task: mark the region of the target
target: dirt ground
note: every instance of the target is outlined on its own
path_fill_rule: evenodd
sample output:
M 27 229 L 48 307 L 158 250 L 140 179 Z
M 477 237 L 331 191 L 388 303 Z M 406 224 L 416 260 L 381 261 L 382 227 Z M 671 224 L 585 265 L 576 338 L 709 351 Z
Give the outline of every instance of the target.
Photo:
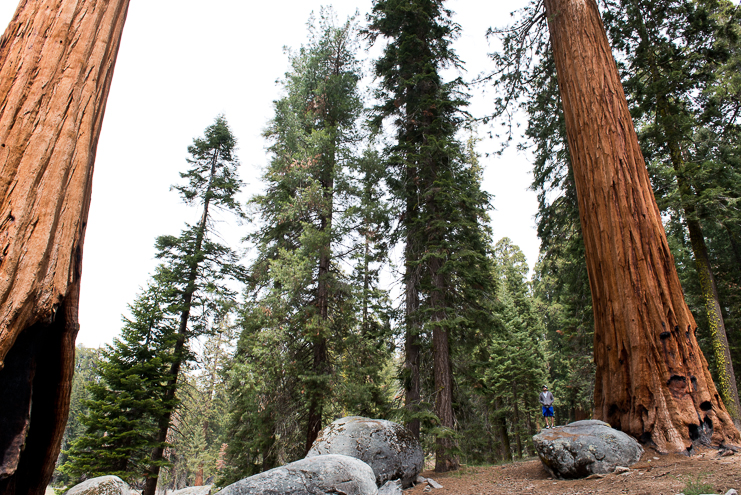
M 639 462 L 631 466 L 631 470 L 623 475 L 609 474 L 600 479 L 563 480 L 553 479 L 537 458 L 504 465 L 480 467 L 465 467 L 457 472 L 441 474 L 426 470 L 421 476 L 432 478 L 444 487 L 425 493 L 427 483 L 419 484 L 412 488 L 404 491 L 404 495 L 443 495 L 556 494 L 583 495 L 588 494 L 611 495 L 623 494 L 652 495 L 674 495 L 682 492 L 689 481 L 707 483 L 715 490 L 708 493 L 724 494 L 731 488 L 741 492 L 741 453 L 719 458 L 718 451 L 707 449 L 692 457 L 677 455 L 663 455 L 647 450 Z

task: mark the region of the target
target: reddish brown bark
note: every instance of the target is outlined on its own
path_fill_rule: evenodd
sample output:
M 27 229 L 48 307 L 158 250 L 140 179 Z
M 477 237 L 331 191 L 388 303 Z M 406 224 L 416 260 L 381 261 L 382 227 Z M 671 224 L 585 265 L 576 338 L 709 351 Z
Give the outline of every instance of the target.
M 0 226 L 0 394 L 4 398 L 0 416 L 0 492 L 24 494 L 43 493 L 53 471 L 69 409 L 69 397 L 74 361 L 74 343 L 78 328 L 78 300 L 84 235 L 90 200 L 94 157 L 129 0 L 22 0 L 0 42 Z
M 435 412 L 440 421 L 440 426 L 452 433 L 455 429 L 455 420 L 453 412 L 453 385 L 450 353 L 449 332 L 441 323 L 445 318 L 445 306 L 444 295 L 448 285 L 442 272 L 442 264 L 439 258 L 432 258 L 429 262 L 432 281 L 434 286 L 431 296 L 431 305 L 434 309 L 432 327 L 433 352 L 434 356 Z M 456 440 L 451 435 L 437 435 L 435 457 L 435 472 L 445 472 L 456 470 L 460 467 L 459 458 L 451 452 L 456 446 Z
M 204 486 L 204 467 L 202 462 L 201 462 L 196 473 L 194 482 L 193 486 Z
M 694 441 L 705 441 L 717 445 L 728 443 L 739 444 L 741 440 L 716 390 L 703 355 L 697 343 L 695 322 L 685 302 L 623 91 L 595 0 L 545 0 L 546 9 L 566 121 L 568 140 L 576 183 L 595 318 L 595 360 L 597 368 L 595 396 L 595 417 L 645 441 L 653 442 L 660 451 L 690 451 Z
M 312 342 L 313 350 L 313 373 L 318 377 L 329 375 L 329 361 L 327 333 L 330 326 L 329 311 L 331 273 L 330 268 L 332 249 L 332 238 L 331 234 L 334 199 L 334 179 L 333 172 L 336 162 L 334 152 L 329 152 L 322 172 L 321 182 L 326 210 L 320 214 L 320 226 L 319 231 L 325 234 L 326 243 L 320 247 L 318 272 L 317 277 L 317 311 L 322 324 L 321 335 Z M 311 397 L 309 406 L 307 426 L 306 452 L 308 452 L 321 431 L 322 427 L 323 406 L 326 394 L 326 386 L 322 383 L 318 387 L 314 386 L 309 392 Z M 330 122 L 328 128 L 333 130 L 336 126 L 335 122 Z M 337 66 L 335 74 L 340 70 Z

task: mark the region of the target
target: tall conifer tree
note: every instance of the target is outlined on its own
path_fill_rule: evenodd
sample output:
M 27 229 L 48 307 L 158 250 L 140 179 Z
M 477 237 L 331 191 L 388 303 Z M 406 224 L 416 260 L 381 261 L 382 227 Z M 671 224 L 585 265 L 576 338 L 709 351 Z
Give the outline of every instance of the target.
M 379 0 L 374 3 L 368 30 L 371 41 L 381 37 L 389 40 L 383 55 L 376 63 L 376 75 L 381 79 L 379 95 L 381 102 L 376 108 L 375 124 L 380 126 L 385 117 L 393 117 L 397 141 L 388 151 L 389 174 L 393 193 L 401 205 L 402 228 L 405 236 L 406 336 L 405 386 L 412 431 L 419 436 L 419 425 L 414 419 L 421 398 L 419 364 L 423 332 L 431 333 L 434 357 L 434 389 L 435 411 L 440 424 L 436 432 L 436 471 L 447 471 L 458 467 L 454 434 L 451 338 L 460 337 L 451 333 L 481 323 L 477 303 L 491 285 L 486 254 L 486 229 L 482 227 L 489 198 L 480 190 L 478 172 L 466 163 L 461 144 L 455 137 L 462 123 L 465 98 L 460 91 L 461 80 L 444 83 L 439 73 L 446 67 L 460 67 L 460 62 L 450 47 L 460 28 L 451 19 L 452 13 L 438 0 Z
M 236 142 L 223 116 L 218 116 L 213 124 L 206 129 L 203 138 L 196 138 L 188 149 L 190 169 L 180 174 L 186 183 L 175 187 L 186 204 L 200 206 L 200 218 L 196 225 L 188 225 L 179 237 L 163 235 L 156 240 L 157 257 L 164 260 L 160 275 L 170 289 L 169 298 L 173 302 L 169 310 L 178 315 L 178 323 L 173 351 L 173 360 L 168 374 L 165 401 L 169 405 L 167 411 L 160 418 L 156 443 L 151 455 L 151 465 L 148 471 L 143 495 L 154 495 L 164 452 L 164 447 L 176 398 L 177 384 L 182 365 L 189 357 L 187 344 L 190 339 L 204 332 L 206 320 L 218 306 L 213 302 L 233 296 L 232 292 L 222 284 L 227 278 L 243 279 L 243 270 L 238 264 L 237 255 L 228 247 L 216 242 L 212 226 L 214 211 L 220 209 L 242 217 L 243 213 L 236 197 L 241 185 L 237 172 L 238 162 L 235 152 Z
M 229 444 L 228 456 L 234 468 L 223 477 L 228 481 L 303 457 L 328 419 L 336 414 L 381 413 L 388 401 L 378 383 L 362 385 L 359 380 L 376 379 L 390 357 L 388 319 L 383 316 L 383 292 L 377 290 L 377 267 L 384 250 L 379 238 L 383 231 L 384 213 L 377 203 L 378 160 L 371 152 L 359 158 L 362 135 L 358 126 L 363 106 L 358 89 L 361 69 L 354 54 L 358 46 L 357 30 L 352 19 L 338 25 L 331 10 L 322 10 L 318 19 L 309 21 L 309 43 L 290 55 L 291 67 L 284 80 L 285 97 L 275 102 L 275 115 L 264 135 L 270 140 L 271 161 L 264 174 L 266 192 L 251 201 L 263 221 L 253 238 L 257 246 L 257 258 L 251 269 L 252 277 L 242 318 L 242 333 L 231 372 L 231 392 L 234 398 L 231 426 L 234 438 L 249 430 L 252 436 Z M 357 266 L 353 274 L 346 273 L 345 267 Z

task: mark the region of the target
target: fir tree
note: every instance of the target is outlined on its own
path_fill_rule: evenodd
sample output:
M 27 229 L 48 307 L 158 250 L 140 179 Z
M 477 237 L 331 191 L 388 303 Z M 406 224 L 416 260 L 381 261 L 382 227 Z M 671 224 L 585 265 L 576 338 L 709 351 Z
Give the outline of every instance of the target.
M 168 396 L 165 384 L 174 357 L 172 352 L 175 340 L 176 323 L 167 311 L 166 291 L 156 277 L 129 308 L 132 317 L 125 318 L 120 337 L 105 349 L 96 369 L 98 379 L 88 385 L 89 400 L 84 402 L 88 412 L 79 419 L 85 428 L 84 434 L 74 441 L 67 455 L 69 459 L 59 470 L 74 480 L 105 475 L 116 475 L 129 482 L 140 482 L 149 467 L 149 453 L 157 444 L 157 424 L 175 404 L 174 399 Z
M 226 394 L 226 369 L 233 351 L 237 326 L 233 322 L 234 303 L 230 301 L 217 302 L 217 309 L 208 323 L 209 331 L 198 341 L 195 362 L 188 367 L 178 385 L 179 404 L 173 415 L 173 424 L 168 434 L 168 447 L 167 456 L 172 466 L 160 475 L 159 489 L 178 490 L 215 477 L 219 471 L 217 464 L 223 444 L 232 441 L 227 437 L 228 398 Z
M 526 279 L 529 270 L 523 252 L 507 238 L 503 238 L 494 246 L 495 276 L 499 282 L 497 293 L 499 304 L 497 311 L 502 323 L 486 336 L 475 352 L 481 356 L 477 369 L 481 393 L 494 411 L 493 416 L 500 430 L 496 432 L 504 448 L 504 459 L 508 458 L 511 451 L 509 440 L 510 431 L 515 441 L 515 454 L 519 457 L 533 452 L 533 446 L 528 440 L 535 432 L 538 394 L 545 379 L 546 370 L 543 331 L 536 313 L 532 293 Z

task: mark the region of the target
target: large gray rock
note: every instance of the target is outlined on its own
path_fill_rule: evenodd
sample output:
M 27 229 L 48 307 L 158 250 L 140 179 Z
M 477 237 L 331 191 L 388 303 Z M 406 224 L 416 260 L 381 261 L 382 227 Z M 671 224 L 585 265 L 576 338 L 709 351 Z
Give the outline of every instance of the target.
M 308 453 L 307 458 L 329 454 L 339 454 L 354 457 L 365 462 L 373 469 L 377 486 L 381 487 L 389 480 L 401 480 L 403 488 L 409 487 L 424 467 L 424 456 L 420 443 L 405 426 L 388 421 L 354 416 L 338 419 L 322 430 Z
M 304 459 L 276 468 L 242 480 L 228 486 L 219 492 L 219 495 L 321 495 L 327 494 L 362 495 L 377 495 L 378 491 L 372 469 L 365 463 L 355 458 L 341 455 L 326 455 Z
M 65 495 L 130 495 L 130 490 L 128 485 L 117 476 L 103 476 L 90 479 L 73 487 L 66 492 Z
M 565 426 L 544 430 L 533 438 L 534 445 L 543 464 L 556 477 L 569 479 L 586 477 L 595 474 L 604 474 L 613 472 L 617 466 L 630 466 L 639 460 L 644 450 L 635 439 L 620 431 L 611 428 L 609 424 L 595 420 L 576 421 Z

